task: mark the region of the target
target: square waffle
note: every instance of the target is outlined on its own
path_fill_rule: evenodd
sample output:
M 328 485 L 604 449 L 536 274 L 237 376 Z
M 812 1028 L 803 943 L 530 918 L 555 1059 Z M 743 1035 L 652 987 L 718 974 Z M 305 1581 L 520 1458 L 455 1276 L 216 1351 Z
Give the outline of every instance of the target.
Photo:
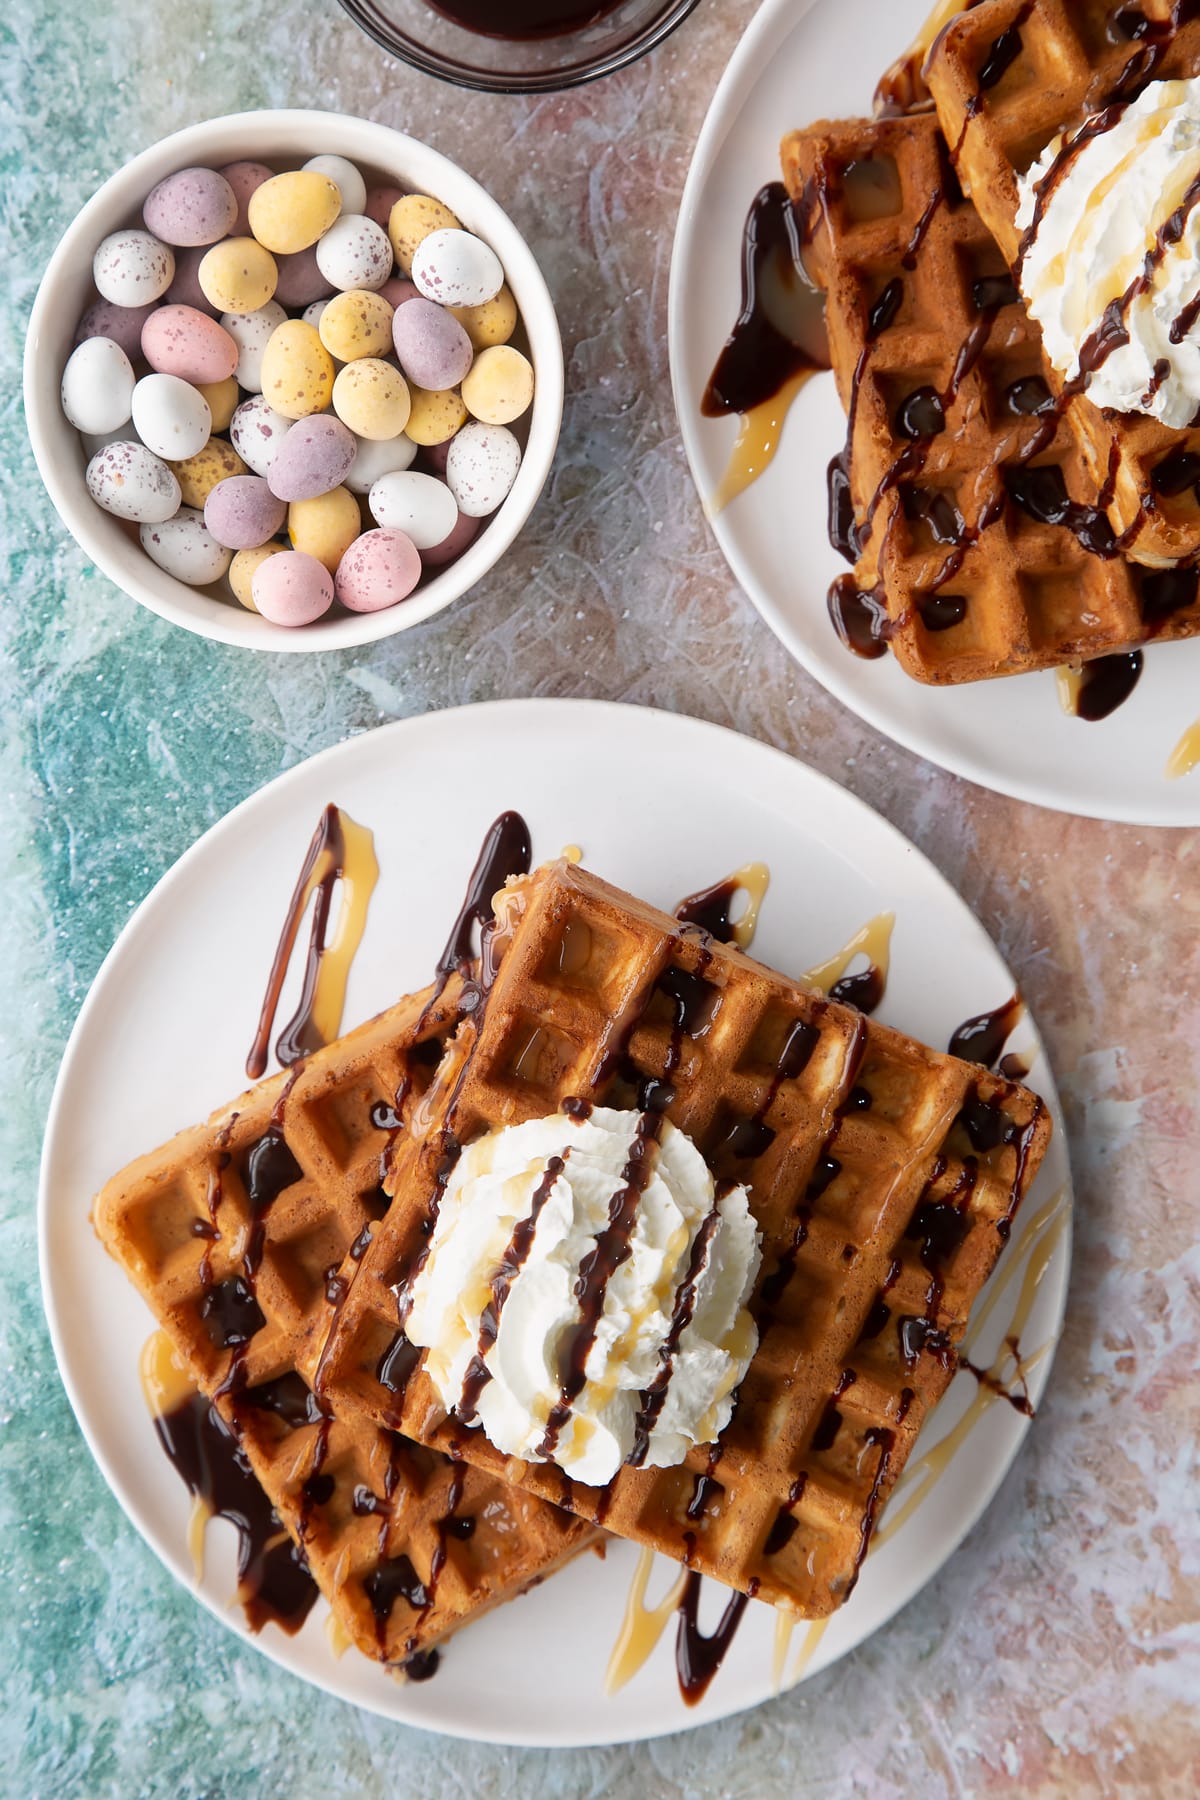
M 418 1109 L 388 1184 L 396 1198 L 377 1230 L 329 1341 L 323 1387 L 340 1414 L 400 1429 L 732 1586 L 811 1617 L 829 1614 L 852 1590 L 876 1520 L 926 1415 L 955 1373 L 955 1346 L 1045 1148 L 1051 1126 L 1041 1102 L 1027 1090 L 917 1044 L 562 862 L 511 883 L 497 899 L 497 928 L 489 953 L 499 966 L 483 1007 L 466 1018 Z M 730 1422 L 716 1445 L 695 1448 L 679 1468 L 623 1468 L 604 1490 L 580 1486 L 553 1465 L 509 1459 L 441 1407 L 417 1352 L 399 1328 L 400 1310 L 457 1148 L 488 1129 L 554 1113 L 566 1101 L 568 1113 L 591 1102 L 630 1107 L 631 1142 L 639 1129 L 638 1107 L 657 1109 L 694 1139 L 717 1179 L 745 1181 L 763 1238 L 763 1263 L 751 1305 L 761 1335 Z
M 396 1115 L 427 1087 L 457 1014 L 462 985 L 456 976 L 443 988 L 407 998 L 286 1074 L 276 1075 L 116 1175 L 97 1196 L 92 1213 L 96 1232 L 147 1301 L 195 1386 L 213 1401 L 350 1639 L 367 1655 L 386 1662 L 405 1662 L 477 1615 L 549 1573 L 595 1535 L 558 1510 L 387 1431 L 334 1417 L 312 1397 L 312 1382 L 331 1318 L 348 1290 L 387 1200 L 380 1187 L 381 1163 L 397 1141 Z
M 1200 583 L 1194 571 L 1151 571 L 1113 554 L 1112 531 L 1095 506 L 1083 503 L 1091 484 L 1070 408 L 1064 418 L 1055 410 L 1039 331 L 1022 306 L 997 246 L 954 177 L 935 116 L 926 115 L 821 123 L 790 135 L 781 147 L 785 183 L 808 221 L 809 267 L 826 294 L 831 359 L 850 424 L 841 473 L 842 539 L 857 556 L 855 587 L 875 610 L 874 650 L 888 642 L 907 673 L 924 682 L 947 683 L 1053 667 L 1200 631 Z
M 1200 24 L 1181 0 L 1143 0 L 1137 5 L 1118 6 L 1107 0 L 983 0 L 951 22 L 935 43 L 925 73 L 961 178 L 1009 264 L 1016 269 L 1021 254 L 1017 181 L 1053 137 L 1109 106 L 1133 100 L 1151 81 L 1200 73 Z M 1180 432 L 1147 416 L 1100 410 L 1083 395 L 1071 405 L 1095 490 L 1108 497 L 1108 515 L 1118 535 L 1130 533 L 1129 555 L 1157 564 L 1200 556 L 1200 422 Z M 1063 378 L 1050 371 L 1058 392 Z

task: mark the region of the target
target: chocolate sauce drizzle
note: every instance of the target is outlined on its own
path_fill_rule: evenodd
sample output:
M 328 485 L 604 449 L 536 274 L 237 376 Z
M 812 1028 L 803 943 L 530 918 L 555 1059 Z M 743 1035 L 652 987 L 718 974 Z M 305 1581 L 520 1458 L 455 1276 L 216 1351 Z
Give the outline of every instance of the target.
M 710 1637 L 702 1633 L 697 1625 L 701 1577 L 696 1571 L 690 1571 L 678 1609 L 679 1619 L 676 1644 L 676 1666 L 681 1695 L 687 1705 L 695 1705 L 703 1697 L 729 1649 L 748 1603 L 749 1595 L 737 1592 L 732 1592 L 718 1625 Z
M 315 889 L 313 915 L 300 999 L 295 1013 L 282 1030 L 276 1044 L 276 1057 L 285 1068 L 321 1045 L 314 1033 L 313 1010 L 317 979 L 326 945 L 326 934 L 334 889 L 344 870 L 345 846 L 340 809 L 336 805 L 327 804 L 311 841 L 285 916 L 268 981 L 255 1034 L 246 1062 L 246 1075 L 254 1081 L 266 1070 L 269 1039 L 308 895 L 310 878 L 322 859 L 328 864 Z
M 715 1204 L 694 1238 L 685 1278 L 678 1288 L 669 1329 L 659 1350 L 660 1368 L 649 1388 L 641 1396 L 641 1406 L 635 1422 L 634 1442 L 626 1463 L 633 1467 L 641 1466 L 648 1451 L 652 1434 L 665 1404 L 679 1344 L 693 1317 L 699 1280 L 712 1238 L 721 1221 L 721 1216 Z
M 995 1068 L 1005 1043 L 1024 1013 L 1024 1001 L 1015 993 L 998 1008 L 968 1018 L 953 1031 L 948 1044 L 948 1054 L 979 1064 L 989 1070 Z

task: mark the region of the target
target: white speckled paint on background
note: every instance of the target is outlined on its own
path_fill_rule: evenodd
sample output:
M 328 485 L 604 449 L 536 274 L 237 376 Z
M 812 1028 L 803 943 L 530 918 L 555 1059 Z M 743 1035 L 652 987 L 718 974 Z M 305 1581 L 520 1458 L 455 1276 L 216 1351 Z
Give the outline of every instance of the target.
M 993 796 L 921 764 L 860 725 L 793 667 L 733 583 L 707 530 L 681 456 L 666 374 L 666 284 L 674 217 L 691 147 L 719 73 L 754 8 L 749 0 L 710 0 L 653 59 L 608 82 L 551 100 L 470 97 L 410 74 L 380 54 L 332 4 L 110 9 L 34 0 L 4 24 L 4 355 L 15 371 L 34 287 L 58 233 L 101 179 L 133 152 L 181 124 L 248 106 L 310 104 L 361 113 L 423 136 L 487 182 L 535 246 L 560 305 L 568 368 L 567 417 L 558 465 L 524 538 L 467 602 L 397 640 L 317 660 L 242 656 L 171 630 L 96 576 L 60 528 L 36 480 L 11 380 L 3 416 L 2 774 L 7 953 L 0 961 L 8 1097 L 1 1111 L 0 1529 L 0 1787 L 23 1794 L 415 1795 L 698 1796 L 1189 1795 L 1200 1787 L 1200 1536 L 1196 1522 L 1196 1433 L 1200 1412 L 1200 1178 L 1197 836 L 1072 821 Z M 964 894 L 1019 974 L 1065 1090 L 1078 1188 L 1076 1256 L 1068 1324 L 1043 1414 L 993 1507 L 935 1584 L 860 1652 L 793 1694 L 725 1724 L 625 1751 L 526 1753 L 455 1744 L 358 1714 L 299 1685 L 235 1641 L 179 1590 L 124 1521 L 84 1449 L 57 1381 L 37 1297 L 32 1208 L 40 1134 L 58 1056 L 87 984 L 127 914 L 174 858 L 230 806 L 302 756 L 383 719 L 478 698 L 529 693 L 599 695 L 693 712 L 783 745 L 862 795 L 913 837 Z

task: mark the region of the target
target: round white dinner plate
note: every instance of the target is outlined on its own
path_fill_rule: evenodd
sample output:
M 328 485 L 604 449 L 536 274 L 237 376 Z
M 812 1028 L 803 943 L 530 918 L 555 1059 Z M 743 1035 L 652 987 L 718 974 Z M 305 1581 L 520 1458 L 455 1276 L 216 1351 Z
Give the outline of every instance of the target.
M 1017 798 L 1075 813 L 1145 824 L 1193 825 L 1200 822 L 1200 770 L 1173 782 L 1163 772 L 1169 753 L 1200 712 L 1200 640 L 1150 647 L 1133 696 L 1106 720 L 1092 724 L 1062 712 L 1052 671 L 940 690 L 912 681 L 890 655 L 868 662 L 845 650 L 831 626 L 825 601 L 831 580 L 848 568 L 829 544 L 826 527 L 826 468 L 847 432 L 831 374 L 811 379 L 794 403 L 774 462 L 760 479 L 712 520 L 715 535 L 738 581 L 787 650 L 845 705 L 892 739 L 944 768 Z M 683 196 L 671 272 L 668 340 L 675 402 L 692 474 L 706 503 L 723 474 L 736 432 L 736 419 L 703 419 L 699 404 L 713 365 L 739 311 L 742 231 L 750 204 L 761 186 L 779 178 L 779 142 L 786 132 L 817 120 L 869 114 L 876 80 L 913 39 L 932 0 L 765 0 L 729 63 L 701 133 Z
M 1002 1005 L 1015 980 L 964 903 L 910 843 L 853 797 L 779 751 L 705 723 L 645 709 L 563 699 L 488 703 L 407 720 L 351 739 L 288 772 L 220 821 L 167 873 L 131 919 L 100 971 L 72 1033 L 50 1111 L 40 1187 L 40 1250 L 46 1309 L 63 1378 L 90 1448 L 128 1516 L 182 1583 L 195 1585 L 188 1548 L 189 1496 L 160 1449 L 139 1388 L 138 1354 L 154 1322 L 89 1227 L 90 1198 L 115 1170 L 238 1092 L 280 926 L 314 826 L 330 800 L 373 831 L 381 872 L 347 994 L 347 1028 L 429 980 L 488 823 L 510 806 L 526 815 L 538 861 L 576 843 L 595 872 L 666 908 L 754 859 L 771 868 L 754 953 L 795 974 L 830 956 L 881 909 L 896 913 L 890 977 L 879 1017 L 940 1047 L 963 1018 Z M 681 1703 L 669 1631 L 642 1672 L 610 1699 L 603 1680 L 638 1557 L 631 1545 L 612 1543 L 605 1562 L 590 1554 L 452 1640 L 432 1681 L 404 1686 L 352 1651 L 333 1659 L 319 1604 L 295 1639 L 269 1625 L 253 1643 L 288 1669 L 337 1696 L 396 1719 L 463 1736 L 526 1744 L 587 1744 L 643 1738 L 723 1716 L 772 1694 L 775 1615 L 752 1602 L 723 1667 L 698 1707 Z M 855 1595 L 811 1649 L 810 1674 L 862 1641 L 931 1578 L 986 1506 L 1016 1453 L 1029 1422 L 1003 1402 L 990 1406 L 892 1538 L 869 1557 Z M 1009 1046 L 1034 1058 L 1030 1082 L 1047 1099 L 1057 1125 L 1051 1148 L 994 1280 L 1002 1288 L 975 1356 L 989 1362 L 1010 1323 L 1031 1253 L 1027 1225 L 1059 1195 L 1057 1235 L 1020 1344 L 1043 1355 L 1029 1381 L 1036 1404 L 1061 1322 L 1069 1267 L 1069 1172 L 1058 1102 L 1034 1026 L 1026 1018 Z M 234 1593 L 234 1533 L 213 1523 L 199 1597 L 231 1630 L 246 1633 Z M 921 1438 L 914 1460 L 945 1433 L 977 1396 L 974 1378 L 961 1372 Z M 706 1582 L 700 1625 L 707 1630 L 727 1594 Z M 804 1630 L 798 1630 L 784 1677 L 795 1677 Z M 666 1563 L 652 1577 L 652 1599 L 669 1583 Z M 279 1017 L 298 991 L 294 969 Z

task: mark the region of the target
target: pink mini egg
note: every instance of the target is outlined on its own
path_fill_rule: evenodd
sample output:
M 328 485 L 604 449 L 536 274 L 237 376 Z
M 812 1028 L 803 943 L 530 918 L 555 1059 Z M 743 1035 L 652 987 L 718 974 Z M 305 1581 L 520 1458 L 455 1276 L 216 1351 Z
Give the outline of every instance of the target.
M 154 371 L 178 376 L 189 383 L 206 385 L 225 380 L 235 372 L 238 359 L 238 346 L 230 334 L 212 317 L 186 305 L 165 305 L 151 313 L 142 329 L 141 352 Z
M 193 167 L 184 169 L 164 178 L 150 191 L 143 208 L 143 219 L 148 229 L 163 242 L 175 246 L 210 246 L 232 232 L 239 206 L 230 183 L 220 174 L 209 168 Z
M 215 316 L 215 309 L 206 297 L 200 284 L 198 271 L 206 251 L 204 246 L 181 249 L 176 253 L 174 278 L 164 298 L 168 304 L 185 305 L 211 316 Z
M 356 436 L 340 421 L 327 415 L 317 414 L 308 416 L 294 423 L 283 439 L 271 462 L 267 477 L 272 492 L 282 502 L 302 501 L 316 498 L 341 485 L 354 463 L 357 451 Z
M 238 161 L 224 166 L 220 172 L 232 189 L 237 205 L 237 213 L 233 224 L 229 229 L 231 236 L 249 236 L 248 207 L 250 196 L 266 181 L 273 178 L 274 171 L 263 164 L 251 161 Z
M 405 599 L 416 586 L 421 574 L 421 559 L 411 540 L 404 532 L 394 529 L 377 529 L 364 532 L 347 550 L 338 566 L 335 586 L 337 598 L 348 610 L 364 613 L 386 609 Z
M 126 307 L 98 297 L 84 312 L 76 329 L 75 340 L 76 344 L 98 337 L 110 339 L 120 347 L 131 362 L 141 356 L 141 336 L 146 321 L 156 309 L 156 303 L 135 307 Z
M 320 299 L 330 297 L 335 289 L 318 267 L 316 254 L 317 248 L 315 244 L 296 253 L 277 255 L 276 260 L 278 276 L 274 297 L 278 303 L 291 310 L 303 308 Z
M 255 607 L 262 616 L 277 625 L 293 628 L 311 623 L 327 612 L 334 599 L 334 579 L 316 558 L 304 552 L 285 550 L 267 557 L 253 573 L 251 592 Z
M 459 513 L 456 523 L 447 536 L 437 545 L 421 552 L 422 565 L 428 569 L 440 569 L 455 561 L 470 545 L 483 527 L 484 520 Z
M 286 504 L 273 495 L 265 479 L 255 475 L 235 475 L 218 482 L 207 496 L 204 508 L 204 523 L 211 536 L 220 544 L 232 550 L 252 549 L 261 546 L 282 529 L 286 516 Z
M 394 274 L 383 285 L 377 292 L 396 310 L 408 300 L 421 297 L 419 290 L 411 280 Z
M 405 302 L 395 310 L 392 323 L 395 350 L 402 369 L 409 381 L 422 388 L 436 392 L 456 387 L 471 370 L 474 353 L 469 337 L 461 324 L 443 307 L 430 300 L 418 297 Z

